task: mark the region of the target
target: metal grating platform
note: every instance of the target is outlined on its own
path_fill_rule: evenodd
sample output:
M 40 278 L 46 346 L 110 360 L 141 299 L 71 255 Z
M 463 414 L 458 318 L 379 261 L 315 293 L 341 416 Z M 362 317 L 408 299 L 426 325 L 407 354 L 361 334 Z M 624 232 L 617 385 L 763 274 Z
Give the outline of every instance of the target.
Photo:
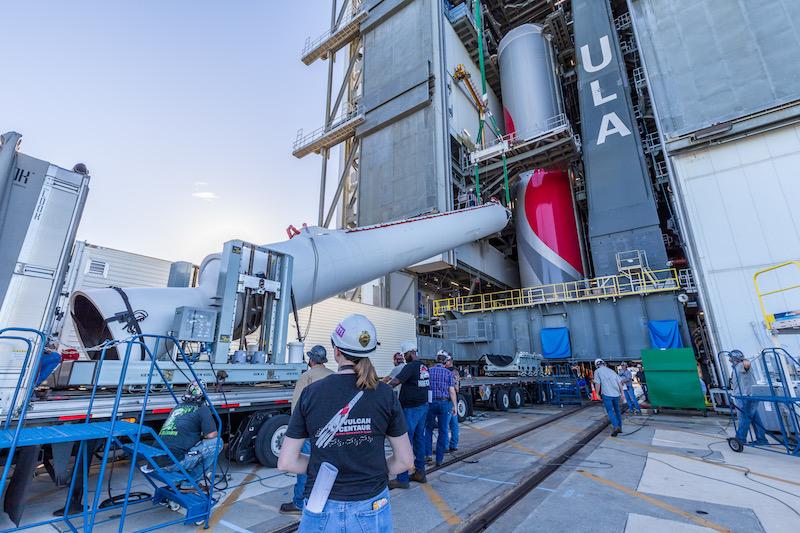
M 477 31 L 472 12 L 468 9 L 466 4 L 461 4 L 445 12 L 449 21 L 469 53 L 472 60 L 475 65 L 479 64 L 477 38 Z M 499 70 L 496 65 L 487 57 L 484 64 L 487 84 L 491 87 L 495 94 L 499 97 L 501 93 Z M 483 49 L 486 50 L 485 44 Z
M 354 40 L 360 34 L 360 25 L 366 18 L 368 13 L 364 8 L 360 6 L 354 9 L 350 8 L 344 17 L 335 28 L 327 31 L 320 36 L 313 40 L 309 37 L 306 41 L 305 45 L 301 54 L 301 60 L 304 64 L 309 65 L 321 58 L 326 58 Z
M 20 430 L 20 436 L 17 442 L 18 447 L 28 446 L 49 443 L 72 442 L 106 438 L 111 436 L 111 422 L 95 422 L 93 423 L 69 424 L 58 426 L 45 426 L 25 427 Z M 136 435 L 139 425 L 118 420 L 114 426 L 113 436 Z M 15 430 L 1 430 L 0 435 L 0 449 L 9 448 L 13 442 Z
M 354 136 L 358 126 L 364 123 L 365 117 L 363 110 L 359 107 L 348 113 L 341 115 L 336 119 L 328 127 L 323 126 L 309 133 L 304 133 L 302 129 L 298 130 L 297 137 L 293 145 L 293 149 L 292 153 L 295 157 L 300 158 L 312 153 L 318 153 L 323 149 L 329 149 Z

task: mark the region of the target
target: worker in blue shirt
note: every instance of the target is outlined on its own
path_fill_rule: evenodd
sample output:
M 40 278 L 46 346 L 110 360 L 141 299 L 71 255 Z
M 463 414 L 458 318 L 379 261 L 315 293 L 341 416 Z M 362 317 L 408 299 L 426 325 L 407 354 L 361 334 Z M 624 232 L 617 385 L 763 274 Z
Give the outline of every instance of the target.
M 433 446 L 433 429 L 438 427 L 438 434 L 436 448 L 436 466 L 440 465 L 443 460 L 445 451 L 448 449 L 449 441 L 448 435 L 451 416 L 457 416 L 457 401 L 455 389 L 455 379 L 451 370 L 443 366 L 450 354 L 441 349 L 437 355 L 437 364 L 429 369 L 430 381 L 430 388 L 432 395 L 432 402 L 429 408 L 426 423 L 426 455 L 432 454 Z
M 736 437 L 741 443 L 746 443 L 749 431 L 752 424 L 756 439 L 753 443 L 757 445 L 768 445 L 766 433 L 758 412 L 758 400 L 751 399 L 753 386 L 756 382 L 755 373 L 750 362 L 740 350 L 732 350 L 729 355 L 730 362 L 733 367 L 731 383 L 738 422 Z
M 628 368 L 627 363 L 622 362 L 619 369 L 618 374 L 622 383 L 623 390 L 627 404 L 632 414 L 636 414 L 640 415 L 642 414 L 633 385 L 633 379 L 631 371 Z

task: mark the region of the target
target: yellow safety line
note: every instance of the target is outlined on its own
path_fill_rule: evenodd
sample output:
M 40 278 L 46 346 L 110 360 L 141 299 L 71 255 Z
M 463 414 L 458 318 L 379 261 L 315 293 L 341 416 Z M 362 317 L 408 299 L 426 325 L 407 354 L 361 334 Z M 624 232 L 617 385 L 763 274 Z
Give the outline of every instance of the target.
M 461 523 L 461 520 L 453 510 L 429 483 L 425 483 L 420 485 L 423 490 L 436 508 L 439 513 L 446 522 L 450 525 L 457 525 Z
M 258 477 L 256 471 L 261 467 L 257 463 L 247 475 L 239 486 L 234 489 L 216 511 L 214 511 L 209 522 L 209 529 L 213 530 L 219 522 L 229 510 L 232 505 L 237 502 L 239 497 L 245 490 L 249 482 Z M 204 526 L 200 526 L 195 530 L 199 533 L 205 531 Z
M 664 501 L 642 493 L 636 490 L 632 489 L 582 470 L 578 470 L 577 472 L 589 479 L 620 491 L 628 495 L 633 496 L 649 503 L 655 506 L 683 517 L 699 525 L 724 533 L 732 533 L 732 530 L 724 527 L 705 519 L 682 510 Z

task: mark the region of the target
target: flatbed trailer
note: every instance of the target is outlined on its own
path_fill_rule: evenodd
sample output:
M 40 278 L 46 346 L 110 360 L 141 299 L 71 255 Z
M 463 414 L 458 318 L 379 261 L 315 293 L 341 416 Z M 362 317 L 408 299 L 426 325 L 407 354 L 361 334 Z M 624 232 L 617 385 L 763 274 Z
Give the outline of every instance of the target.
M 288 423 L 294 382 L 246 386 L 238 385 L 228 385 L 208 388 L 207 394 L 218 413 L 222 422 L 221 433 L 228 443 L 228 458 L 238 462 L 248 462 L 255 459 L 265 466 L 275 467 L 282 440 Z M 31 401 L 25 420 L 31 425 L 65 424 L 83 422 L 89 407 L 91 390 L 53 390 L 47 398 Z M 175 401 L 167 390 L 154 389 L 148 397 L 144 421 L 157 430 L 175 405 Z M 144 402 L 144 391 L 123 393 L 118 408 L 118 419 L 138 419 Z M 99 390 L 94 400 L 91 418 L 93 422 L 107 420 L 110 416 L 115 402 L 115 389 Z M 52 458 L 64 457 L 64 454 L 54 453 Z M 70 442 L 61 446 L 72 446 Z
M 554 403 L 562 405 L 569 404 L 577 404 L 587 397 L 588 393 L 578 377 L 571 375 L 545 375 L 541 376 L 478 376 L 461 378 L 458 395 L 458 416 L 461 421 L 474 414 L 474 408 L 478 405 L 501 411 L 518 408 L 526 404 Z

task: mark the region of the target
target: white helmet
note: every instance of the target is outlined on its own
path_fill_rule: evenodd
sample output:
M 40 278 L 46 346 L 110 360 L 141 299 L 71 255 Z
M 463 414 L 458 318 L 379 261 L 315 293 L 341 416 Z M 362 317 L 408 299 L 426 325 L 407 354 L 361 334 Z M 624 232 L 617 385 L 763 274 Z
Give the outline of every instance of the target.
M 594 362 L 595 367 L 598 368 L 601 366 L 604 366 L 605 364 L 604 360 L 600 358 L 597 358 Z
M 368 357 L 375 352 L 378 342 L 375 328 L 371 321 L 361 314 L 351 314 L 343 319 L 337 326 L 331 336 L 331 341 L 333 345 L 347 355 L 358 357 Z
M 437 352 L 437 360 L 441 357 L 445 361 L 453 358 L 452 357 L 451 354 L 446 350 L 442 349 Z
M 400 353 L 405 354 L 412 351 L 417 351 L 417 346 L 416 341 L 407 341 L 402 343 L 400 349 Z

